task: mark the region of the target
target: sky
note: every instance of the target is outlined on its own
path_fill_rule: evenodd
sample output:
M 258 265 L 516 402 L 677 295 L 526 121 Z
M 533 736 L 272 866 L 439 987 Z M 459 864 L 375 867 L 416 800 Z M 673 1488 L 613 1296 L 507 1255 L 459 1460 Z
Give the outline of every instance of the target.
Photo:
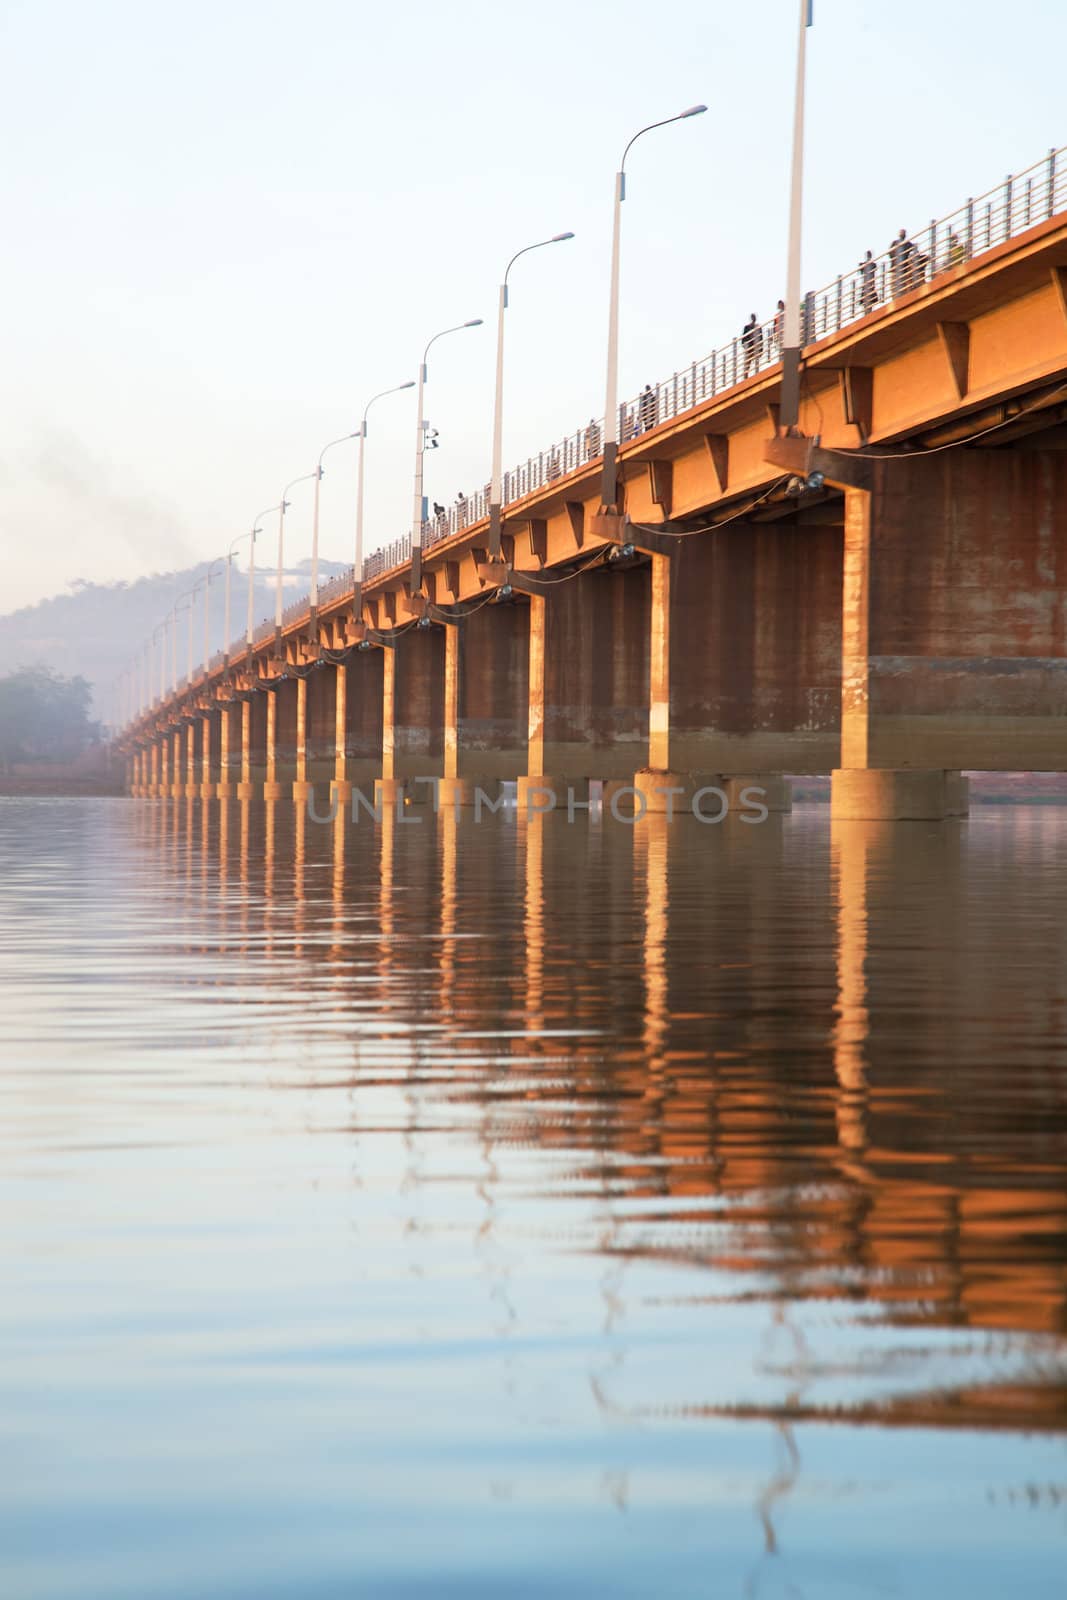
M 613 173 L 634 130 L 703 100 L 709 113 L 649 134 L 632 150 L 624 209 L 620 381 L 628 396 L 737 334 L 750 311 L 770 315 L 784 279 L 797 0 L 613 0 L 608 4 L 331 0 L 183 0 L 181 7 L 120 0 L 0 0 L 4 94 L 0 101 L 0 291 L 0 614 L 62 590 L 72 581 L 129 579 L 220 555 L 334 437 L 354 430 L 372 393 L 415 377 L 423 344 L 440 329 L 479 315 L 486 325 L 443 340 L 433 349 L 425 404 L 441 446 L 427 457 L 426 493 L 446 503 L 489 478 L 497 289 L 507 258 L 528 243 L 570 229 L 576 239 L 524 258 L 514 269 L 507 320 L 505 468 L 602 413 Z M 816 289 L 904 226 L 914 231 L 1067 141 L 1062 85 L 1067 16 L 1062 0 L 945 0 L 901 9 L 862 0 L 817 0 L 810 33 L 803 284 Z M 413 390 L 377 405 L 367 443 L 367 551 L 410 528 L 415 424 Z M 333 451 L 322 487 L 322 553 L 335 561 L 353 559 L 356 447 Z M 311 485 L 293 490 L 287 547 L 294 563 L 310 553 Z

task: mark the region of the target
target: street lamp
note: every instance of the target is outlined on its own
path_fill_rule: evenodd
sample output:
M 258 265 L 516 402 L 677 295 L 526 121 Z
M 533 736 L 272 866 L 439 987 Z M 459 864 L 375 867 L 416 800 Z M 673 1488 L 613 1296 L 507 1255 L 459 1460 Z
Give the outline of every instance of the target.
M 179 613 L 187 609 L 176 601 L 172 607 L 167 619 L 167 625 L 170 629 L 171 679 L 171 695 L 176 697 L 178 686 L 177 649 L 177 620 Z M 178 598 L 183 600 L 190 591 L 185 591 Z
M 317 474 L 304 474 L 293 480 L 285 486 L 279 507 L 278 553 L 275 592 L 275 650 L 280 652 L 280 646 L 283 618 L 284 524 L 285 512 L 289 505 L 287 497 L 290 490 L 301 483 L 311 480 Z
M 616 463 L 618 448 L 618 342 L 621 206 L 625 196 L 625 163 L 632 145 L 647 132 L 704 113 L 708 107 L 699 103 L 674 116 L 646 126 L 633 135 L 625 148 L 616 177 L 610 279 L 606 390 L 601 501 L 606 508 L 615 508 L 617 499 Z
M 223 665 L 228 668 L 230 657 L 231 603 L 231 587 L 232 563 L 236 545 L 244 539 L 249 537 L 249 531 L 235 537 L 230 543 L 225 560 L 224 615 Z
M 273 513 L 280 507 L 274 506 L 259 513 L 254 520 L 250 533 L 250 551 L 248 577 L 246 640 L 250 667 L 254 640 L 255 623 L 254 618 L 255 544 L 256 536 L 262 531 L 258 525 L 261 519 Z
M 215 570 L 221 563 L 221 559 L 217 559 L 211 562 L 203 579 L 204 589 L 203 646 L 203 674 L 207 675 L 210 650 L 210 617 L 209 608 L 210 584 Z
M 353 622 L 356 632 L 362 626 L 362 585 L 364 494 L 364 476 L 368 412 L 379 399 L 416 386 L 413 379 L 372 396 L 365 407 L 358 435 L 360 442 L 358 467 L 355 560 L 354 565 Z
M 312 543 L 312 564 L 309 603 L 309 640 L 316 643 L 316 622 L 318 603 L 319 531 L 320 490 L 321 481 L 324 474 L 323 461 L 325 454 L 335 446 L 358 437 L 358 433 L 354 432 L 328 442 L 319 453 L 315 477 Z
M 413 594 L 418 593 L 421 587 L 421 565 L 423 525 L 426 519 L 426 507 L 423 489 L 423 474 L 426 432 L 423 411 L 424 387 L 427 380 L 427 360 L 429 350 L 437 340 L 449 334 L 482 325 L 482 318 L 469 320 L 459 325 L 442 330 L 429 340 L 424 349 L 419 369 L 417 405 L 417 419 L 412 532 L 411 546 L 412 560 L 411 590 Z
M 782 368 L 779 425 L 783 430 L 795 429 L 799 421 L 799 391 L 801 336 L 800 302 L 805 81 L 806 69 L 806 29 L 812 25 L 813 0 L 801 0 L 796 73 L 786 293 L 782 343 Z
M 509 261 L 499 293 L 492 464 L 489 515 L 490 519 L 489 540 L 489 559 L 496 562 L 500 557 L 502 478 L 502 437 L 503 383 L 505 311 L 508 304 L 508 277 L 512 266 L 522 255 L 551 244 L 573 239 L 573 232 L 567 231 L 537 242 L 518 251 Z
M 163 635 L 159 651 L 159 674 L 158 685 L 159 689 L 158 704 L 162 704 L 165 697 L 166 651 L 166 620 L 154 626 L 152 637 L 153 651 L 156 638 L 162 631 Z

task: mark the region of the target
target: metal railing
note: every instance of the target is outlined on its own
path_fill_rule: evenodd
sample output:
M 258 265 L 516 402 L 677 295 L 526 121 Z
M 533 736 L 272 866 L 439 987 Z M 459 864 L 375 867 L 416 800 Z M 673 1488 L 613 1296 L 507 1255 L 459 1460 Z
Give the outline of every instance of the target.
M 806 346 L 833 334 L 928 284 L 1067 207 L 1067 148 L 1052 149 L 1041 161 L 911 234 L 903 233 L 880 255 L 866 258 L 823 288 L 806 294 L 802 309 L 802 343 Z M 780 361 L 783 328 L 781 313 L 743 330 L 725 345 L 619 405 L 619 441 L 626 442 L 768 370 Z M 506 507 L 599 459 L 604 422 L 595 416 L 560 441 L 504 474 L 501 499 Z M 488 516 L 488 484 L 469 498 L 462 495 L 422 524 L 423 547 L 428 549 Z M 410 536 L 404 535 L 364 559 L 362 581 L 367 582 L 410 559 Z M 353 589 L 353 568 L 319 587 L 320 609 Z M 307 595 L 285 609 L 283 626 L 308 611 Z M 256 642 L 273 635 L 274 618 L 261 622 L 254 634 Z M 246 649 L 244 634 L 231 645 L 231 657 Z M 223 652 L 217 652 L 210 664 L 211 671 L 223 665 Z

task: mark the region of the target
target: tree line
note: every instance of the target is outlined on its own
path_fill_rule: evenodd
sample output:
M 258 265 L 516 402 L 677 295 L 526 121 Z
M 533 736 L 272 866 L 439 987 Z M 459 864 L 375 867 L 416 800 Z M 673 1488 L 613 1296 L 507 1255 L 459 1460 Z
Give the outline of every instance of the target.
M 91 719 L 92 685 L 82 676 L 65 677 L 42 665 L 18 669 L 0 678 L 0 770 L 6 771 L 16 764 L 24 762 L 68 762 L 101 740 L 101 725 Z

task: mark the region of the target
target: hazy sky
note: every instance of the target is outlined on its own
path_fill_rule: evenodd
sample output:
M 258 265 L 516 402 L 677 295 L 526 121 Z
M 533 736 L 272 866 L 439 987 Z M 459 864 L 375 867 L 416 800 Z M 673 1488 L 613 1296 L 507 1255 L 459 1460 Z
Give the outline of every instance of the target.
M 568 228 L 578 237 L 519 263 L 509 311 L 505 467 L 601 412 L 613 170 L 633 130 L 702 99 L 710 113 L 648 136 L 633 152 L 624 220 L 621 384 L 626 394 L 705 353 L 737 331 L 751 309 L 768 316 L 782 287 L 797 0 L 658 0 L 504 6 L 497 0 L 415 0 L 371 5 L 355 0 L 182 0 L 0 0 L 4 340 L 0 382 L 0 612 L 62 589 L 71 579 L 131 577 L 219 553 L 334 436 L 353 428 L 370 393 L 415 375 L 423 342 L 439 328 L 480 314 L 487 325 L 440 343 L 431 366 L 426 406 L 442 445 L 428 460 L 427 493 L 446 502 L 488 478 L 496 289 L 506 259 L 525 243 Z M 944 0 L 897 8 L 867 0 L 818 0 L 810 44 L 805 285 L 819 286 L 904 225 L 913 230 L 1067 141 L 1062 82 L 1067 16 L 1062 0 Z M 368 550 L 406 531 L 410 518 L 415 399 L 409 393 L 381 402 L 368 446 Z M 338 450 L 323 489 L 324 555 L 352 559 L 355 451 Z M 308 554 L 311 499 L 307 487 L 293 494 L 292 558 Z

